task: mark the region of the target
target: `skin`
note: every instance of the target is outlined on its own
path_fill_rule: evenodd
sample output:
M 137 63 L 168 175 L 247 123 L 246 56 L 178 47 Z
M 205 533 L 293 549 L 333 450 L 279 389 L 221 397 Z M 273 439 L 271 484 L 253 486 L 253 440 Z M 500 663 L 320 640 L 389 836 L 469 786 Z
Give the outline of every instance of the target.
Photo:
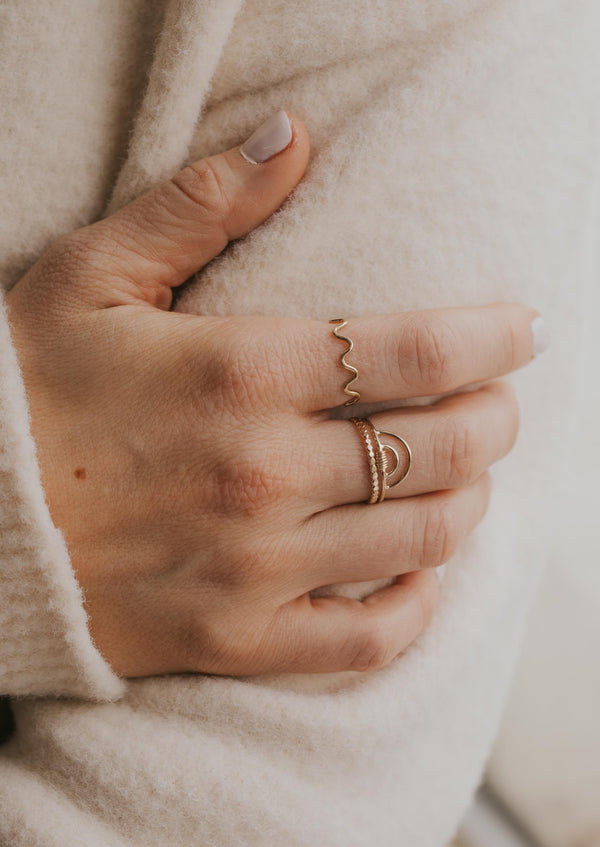
M 502 303 L 473 308 L 437 309 L 352 319 L 345 331 L 353 338 L 363 401 L 434 395 L 483 381 L 479 390 L 457 393 L 432 405 L 373 414 L 374 426 L 404 435 L 415 459 L 410 476 L 377 507 L 364 505 L 370 490 L 363 443 L 351 422 L 331 420 L 326 410 L 343 403 L 346 374 L 339 363 L 340 345 L 327 321 L 186 315 L 169 311 L 173 290 L 225 248 L 230 240 L 242 237 L 276 210 L 303 176 L 310 146 L 303 124 L 294 116 L 290 147 L 262 165 L 251 165 L 235 149 L 193 164 L 110 217 L 58 239 L 7 296 L 11 328 L 25 382 L 44 489 L 53 521 L 63 531 L 84 597 L 92 639 L 118 675 L 131 677 L 182 672 L 244 675 L 281 672 L 364 671 L 385 666 L 427 627 L 438 599 L 435 567 L 448 560 L 485 514 L 491 493 L 488 467 L 512 449 L 519 427 L 519 409 L 511 386 L 498 378 L 532 360 L 531 320 L 539 313 L 528 305 Z M 342 597 L 310 598 L 310 589 L 336 582 L 362 581 L 395 576 L 394 584 L 360 601 Z

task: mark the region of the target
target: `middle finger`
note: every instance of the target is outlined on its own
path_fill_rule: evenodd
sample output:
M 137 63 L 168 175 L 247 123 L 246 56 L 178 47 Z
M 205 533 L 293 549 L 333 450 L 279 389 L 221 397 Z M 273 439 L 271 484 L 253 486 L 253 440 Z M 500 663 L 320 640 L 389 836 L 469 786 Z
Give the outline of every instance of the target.
M 443 398 L 433 405 L 396 409 L 372 415 L 370 419 L 377 430 L 385 430 L 397 434 L 406 440 L 412 451 L 412 466 L 409 474 L 399 486 L 388 491 L 387 498 L 407 497 L 434 491 L 461 487 L 472 483 L 492 464 L 508 453 L 515 443 L 519 426 L 519 408 L 512 385 L 506 381 L 496 380 L 474 391 L 464 392 Z M 368 501 L 371 488 L 369 466 L 364 442 L 354 424 L 349 421 L 336 420 L 319 423 L 316 428 L 320 458 L 319 465 L 325 472 L 321 474 L 318 489 L 313 488 L 317 500 L 315 512 L 338 505 Z M 406 467 L 407 459 L 403 448 L 399 447 L 400 466 L 399 473 Z

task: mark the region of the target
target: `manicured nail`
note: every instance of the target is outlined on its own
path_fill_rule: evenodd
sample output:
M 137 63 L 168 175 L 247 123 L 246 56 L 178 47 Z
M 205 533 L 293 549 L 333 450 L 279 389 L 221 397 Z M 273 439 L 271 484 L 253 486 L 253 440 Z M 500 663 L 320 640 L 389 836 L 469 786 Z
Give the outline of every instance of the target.
M 261 125 L 247 140 L 240 148 L 240 152 L 244 159 L 252 164 L 261 164 L 283 150 L 289 145 L 292 139 L 292 126 L 286 112 L 282 110 L 274 114 Z
M 536 356 L 545 351 L 550 346 L 551 338 L 550 332 L 544 320 L 540 315 L 533 319 L 531 324 L 533 339 L 533 355 Z

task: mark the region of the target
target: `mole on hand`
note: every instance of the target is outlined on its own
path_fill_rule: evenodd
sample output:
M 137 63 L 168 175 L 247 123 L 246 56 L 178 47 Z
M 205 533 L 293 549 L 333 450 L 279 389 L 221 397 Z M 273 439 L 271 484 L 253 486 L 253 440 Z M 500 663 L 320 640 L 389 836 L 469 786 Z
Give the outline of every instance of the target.
M 74 472 L 74 476 L 78 479 L 86 479 L 86 472 L 84 468 L 76 468 Z

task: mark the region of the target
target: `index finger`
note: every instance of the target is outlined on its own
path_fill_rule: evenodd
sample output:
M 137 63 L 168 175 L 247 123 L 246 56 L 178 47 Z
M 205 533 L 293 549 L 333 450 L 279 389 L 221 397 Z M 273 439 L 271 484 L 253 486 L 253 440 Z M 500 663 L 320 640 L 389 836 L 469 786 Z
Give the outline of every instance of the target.
M 472 383 L 494 379 L 522 367 L 547 345 L 543 321 L 537 310 L 527 305 L 512 303 L 496 303 L 477 307 L 459 307 L 414 311 L 349 319 L 341 334 L 352 340 L 353 349 L 345 355 L 345 362 L 358 372 L 358 376 L 350 388 L 360 393 L 360 402 L 375 402 L 441 394 Z M 340 359 L 350 345 L 333 334 L 334 324 L 318 321 L 291 321 L 278 319 L 271 338 L 279 348 L 282 375 L 289 401 L 301 411 L 315 411 L 340 405 L 349 399 L 343 388 L 354 376 L 353 370 L 344 367 Z

